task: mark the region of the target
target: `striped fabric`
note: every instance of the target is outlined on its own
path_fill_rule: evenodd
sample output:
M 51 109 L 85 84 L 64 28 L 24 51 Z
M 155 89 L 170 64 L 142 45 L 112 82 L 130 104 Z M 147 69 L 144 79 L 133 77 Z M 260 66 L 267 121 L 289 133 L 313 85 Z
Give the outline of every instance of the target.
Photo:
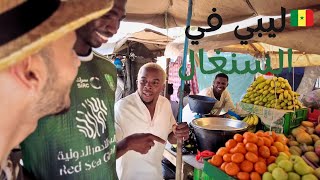
M 178 89 L 181 83 L 181 80 L 179 76 L 179 70 L 182 64 L 182 58 L 180 55 L 175 62 L 170 62 L 169 67 L 169 72 L 168 83 L 172 83 L 173 84 L 174 92 L 172 96 L 171 94 L 171 100 L 173 101 L 177 101 L 179 100 L 177 96 Z M 199 90 L 197 78 L 196 73 L 196 68 L 195 71 L 195 75 L 194 75 L 192 80 L 186 82 L 190 84 L 190 88 L 191 92 L 190 94 L 198 94 Z M 189 63 L 187 66 L 187 74 L 191 73 L 190 72 L 191 66 Z

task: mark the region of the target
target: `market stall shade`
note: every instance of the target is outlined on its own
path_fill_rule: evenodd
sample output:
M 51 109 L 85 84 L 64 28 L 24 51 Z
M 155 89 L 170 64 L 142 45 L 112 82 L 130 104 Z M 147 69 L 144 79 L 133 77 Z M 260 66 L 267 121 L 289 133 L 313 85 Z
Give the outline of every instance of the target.
M 135 33 L 129 34 L 125 37 L 117 42 L 115 45 L 114 49 L 114 53 L 115 53 L 119 52 L 128 47 L 127 43 L 130 42 L 136 42 L 141 43 L 147 48 L 151 51 L 164 51 L 165 48 L 168 43 L 173 41 L 173 39 L 164 34 L 158 32 L 150 29 L 145 29 L 141 31 Z
M 243 20 L 260 15 L 269 16 L 280 15 L 282 6 L 287 9 L 287 13 L 290 13 L 290 9 L 305 9 L 319 6 L 320 2 L 319 0 L 307 1 L 285 0 L 268 0 L 270 1 L 252 0 L 243 1 L 235 0 L 214 1 L 202 0 L 195 0 L 193 3 L 193 11 L 191 23 L 192 26 L 207 26 L 207 19 L 210 14 L 212 14 L 212 8 L 216 8 L 218 13 L 223 19 L 223 24 L 226 24 Z M 147 23 L 162 28 L 179 27 L 185 26 L 187 14 L 188 1 L 176 0 L 159 0 L 155 1 L 145 0 L 128 0 L 126 8 L 126 21 Z
M 250 54 L 256 57 L 262 57 L 266 54 L 269 54 L 271 58 L 271 64 L 273 68 L 279 68 L 279 57 L 278 52 L 280 47 L 282 49 L 286 52 L 288 47 L 294 49 L 292 58 L 294 67 L 302 67 L 320 65 L 320 50 L 317 45 L 320 40 L 320 11 L 314 11 L 314 26 L 310 27 L 296 27 L 290 26 L 290 18 L 286 18 L 286 26 L 283 32 L 276 33 L 276 38 L 269 38 L 267 33 L 262 33 L 262 38 L 255 35 L 252 39 L 248 40 L 249 44 L 247 45 L 240 45 L 240 40 L 235 37 L 234 31 L 210 36 L 200 39 L 198 45 L 190 45 L 189 48 L 197 52 L 199 49 L 203 49 L 207 52 L 216 49 L 226 52 L 245 53 Z M 172 42 L 167 45 L 165 55 L 169 56 L 173 55 L 177 56 L 183 51 L 183 42 Z M 238 29 L 239 34 L 246 34 L 248 29 L 244 28 L 239 30 Z M 277 19 L 275 22 L 275 27 L 279 27 L 282 19 Z M 287 62 L 287 56 L 285 56 L 284 62 Z M 283 67 L 288 67 L 285 63 Z M 265 28 L 267 24 L 263 24 Z M 256 26 L 252 26 L 253 29 Z

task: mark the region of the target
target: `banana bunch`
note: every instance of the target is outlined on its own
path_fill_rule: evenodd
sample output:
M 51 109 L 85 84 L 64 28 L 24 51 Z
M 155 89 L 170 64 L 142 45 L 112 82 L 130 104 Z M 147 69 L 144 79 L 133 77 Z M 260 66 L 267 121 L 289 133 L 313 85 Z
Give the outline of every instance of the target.
M 280 77 L 274 77 L 270 79 L 266 79 L 262 76 L 259 76 L 251 85 L 247 90 L 247 92 L 241 102 L 257 105 L 263 106 L 269 108 L 273 108 L 286 110 L 290 110 L 303 108 L 302 103 L 298 99 L 299 94 L 293 91 L 287 79 Z
M 256 125 L 258 124 L 259 120 L 258 116 L 254 114 L 249 114 L 251 115 L 246 116 L 242 121 L 247 123 L 249 126 Z

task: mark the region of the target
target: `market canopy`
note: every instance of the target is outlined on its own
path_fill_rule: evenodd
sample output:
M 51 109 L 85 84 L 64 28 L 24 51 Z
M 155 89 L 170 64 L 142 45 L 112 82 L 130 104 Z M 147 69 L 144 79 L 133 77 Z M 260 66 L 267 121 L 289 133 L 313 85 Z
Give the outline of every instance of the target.
M 116 53 L 128 47 L 127 43 L 130 42 L 138 42 L 144 44 L 144 46 L 150 50 L 151 51 L 157 51 L 162 50 L 163 52 L 165 48 L 168 43 L 173 41 L 173 39 L 169 37 L 168 36 L 153 30 L 149 29 L 144 29 L 144 30 L 130 34 L 129 34 L 120 40 L 115 44 L 114 51 Z
M 281 15 L 281 7 L 286 8 L 286 13 L 290 13 L 290 10 L 295 9 L 320 9 L 320 0 L 299 1 L 295 0 L 270 0 L 266 1 L 258 0 L 226 0 L 220 1 L 198 0 L 193 0 L 193 10 L 191 24 L 193 26 L 207 26 L 207 19 L 210 14 L 212 14 L 212 8 L 216 8 L 218 13 L 223 19 L 223 24 L 226 24 L 239 21 L 258 16 L 276 16 Z M 150 24 L 161 28 L 180 27 L 185 26 L 188 8 L 188 0 L 159 0 L 155 1 L 149 0 L 128 0 L 126 7 L 126 17 L 125 21 L 138 22 Z
M 200 44 L 196 45 L 189 44 L 189 48 L 195 51 L 202 49 L 209 52 L 219 48 L 221 51 L 230 52 L 247 53 L 257 57 L 262 57 L 266 54 L 270 55 L 273 69 L 279 67 L 279 63 L 278 52 L 279 48 L 287 52 L 287 48 L 293 48 L 293 66 L 300 67 L 320 65 L 320 49 L 318 45 L 320 41 L 320 11 L 314 11 L 314 25 L 311 27 L 292 27 L 288 18 L 286 20 L 286 26 L 283 32 L 276 33 L 276 38 L 269 38 L 267 32 L 260 37 L 256 35 L 250 40 L 248 45 L 240 45 L 240 40 L 236 38 L 233 31 L 225 33 L 208 36 L 198 40 Z M 182 55 L 183 49 L 183 40 L 177 41 L 168 44 L 166 50 L 165 55 L 170 56 L 174 55 L 175 56 Z M 244 28 L 237 31 L 241 34 L 246 34 L 247 29 Z M 274 26 L 279 27 L 282 19 L 277 19 Z

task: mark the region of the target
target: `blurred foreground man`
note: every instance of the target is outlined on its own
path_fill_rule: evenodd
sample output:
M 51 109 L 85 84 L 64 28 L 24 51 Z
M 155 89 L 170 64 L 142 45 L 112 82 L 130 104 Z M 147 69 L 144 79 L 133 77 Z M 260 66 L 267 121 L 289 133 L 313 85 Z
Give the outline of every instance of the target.
M 111 4 L 106 1 L 94 0 L 80 1 L 82 0 L 65 0 L 22 1 L 2 0 L 0 8 L 0 78 L 1 85 L 0 94 L 1 101 L 0 106 L 1 119 L 0 122 L 0 179 L 16 179 L 19 169 L 7 157 L 12 148 L 16 147 L 19 143 L 35 130 L 39 118 L 49 114 L 55 114 L 69 108 L 70 104 L 70 100 L 69 96 L 71 85 L 77 73 L 80 64 L 73 50 L 73 48 L 76 38 L 74 30 L 89 21 L 103 14 L 111 8 Z
M 37 130 L 22 143 L 23 159 L 26 169 L 38 179 L 72 179 L 76 180 L 81 179 L 108 179 L 113 180 L 117 179 L 115 168 L 116 152 L 116 147 L 114 121 L 114 107 L 116 83 L 116 70 L 112 62 L 108 61 L 105 57 L 93 51 L 92 48 L 98 48 L 117 32 L 120 22 L 125 16 L 125 8 L 126 0 L 117 0 L 110 11 L 97 19 L 93 20 L 76 30 L 77 40 L 74 48 L 81 62 L 78 74 L 75 81 L 72 86 L 71 95 L 71 107 L 69 111 L 62 115 L 45 117 L 39 123 Z
M 36 131 L 24 141 L 22 145 L 23 157 L 26 169 L 38 179 L 108 179 L 112 180 L 117 179 L 115 164 L 115 159 L 123 154 L 118 153 L 130 150 L 140 152 L 149 151 L 149 145 L 144 145 L 157 140 L 161 142 L 161 139 L 151 134 L 136 134 L 129 137 L 120 144 L 125 144 L 125 146 L 116 146 L 114 123 L 114 107 L 116 83 L 116 69 L 114 65 L 103 56 L 93 51 L 92 47 L 99 47 L 118 31 L 120 21 L 125 17 L 125 8 L 126 0 L 116 0 L 112 9 L 101 17 L 90 22 L 77 30 L 77 40 L 75 46 L 75 50 L 82 63 L 75 81 L 72 87 L 71 96 L 72 105 L 68 113 L 62 115 L 45 117 L 40 123 Z

